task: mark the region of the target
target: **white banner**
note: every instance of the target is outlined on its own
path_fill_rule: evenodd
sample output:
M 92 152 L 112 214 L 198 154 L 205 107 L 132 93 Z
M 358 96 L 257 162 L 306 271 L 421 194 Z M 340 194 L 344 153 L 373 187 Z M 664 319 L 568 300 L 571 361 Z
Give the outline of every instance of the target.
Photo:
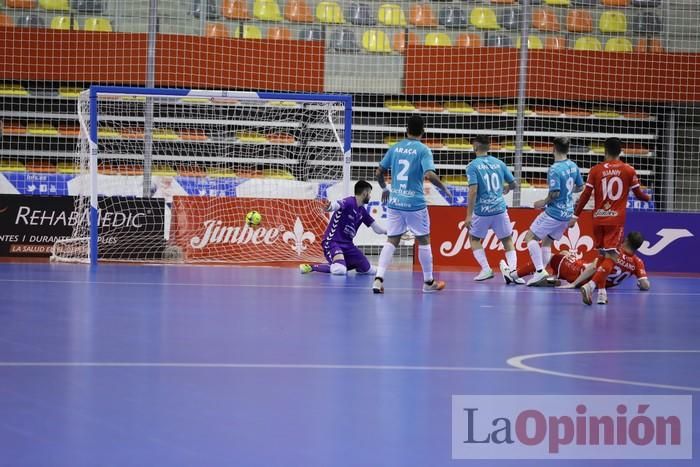
M 458 459 L 692 459 L 692 397 L 688 395 L 510 395 L 506 396 L 482 395 L 452 395 L 452 458 Z

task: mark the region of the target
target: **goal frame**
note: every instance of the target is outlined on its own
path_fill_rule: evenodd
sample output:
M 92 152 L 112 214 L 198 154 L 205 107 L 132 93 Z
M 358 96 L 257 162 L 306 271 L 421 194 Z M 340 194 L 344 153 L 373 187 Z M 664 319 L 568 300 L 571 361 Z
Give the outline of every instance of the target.
M 89 125 L 87 139 L 89 151 L 90 207 L 90 235 L 88 253 L 90 265 L 95 267 L 98 263 L 98 223 L 99 219 L 98 200 L 98 159 L 99 155 L 98 144 L 98 125 L 99 121 L 98 106 L 98 99 L 99 95 L 157 97 L 170 96 L 174 97 L 250 99 L 271 100 L 282 100 L 302 102 L 337 102 L 344 105 L 344 128 L 342 145 L 343 157 L 342 164 L 343 176 L 342 181 L 344 194 L 349 196 L 350 190 L 351 166 L 352 156 L 351 152 L 352 140 L 352 96 L 344 94 L 257 92 L 218 90 L 201 90 L 174 88 L 159 88 L 116 86 L 91 86 L 87 91 L 89 102 Z M 144 164 L 144 177 L 151 175 L 146 173 L 148 164 Z M 144 153 L 144 162 L 146 157 Z

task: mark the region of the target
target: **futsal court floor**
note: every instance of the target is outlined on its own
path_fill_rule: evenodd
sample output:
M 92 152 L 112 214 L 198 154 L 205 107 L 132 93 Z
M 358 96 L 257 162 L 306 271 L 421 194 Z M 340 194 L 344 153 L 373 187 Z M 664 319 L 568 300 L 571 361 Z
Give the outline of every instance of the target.
M 499 279 L 474 284 L 471 273 L 442 273 L 448 288 L 439 294 L 421 294 L 421 273 L 389 271 L 384 295 L 371 294 L 371 276 L 302 275 L 290 268 L 103 265 L 95 269 L 84 265 L 40 264 L 0 264 L 0 466 L 431 466 L 454 465 L 487 466 L 667 467 L 700 465 L 698 459 L 677 461 L 565 460 L 451 460 L 451 395 L 696 394 L 700 391 L 700 278 L 652 276 L 652 291 L 637 292 L 633 279 L 609 293 L 609 306 L 583 306 L 576 291 L 505 286 Z M 696 422 L 693 444 L 700 447 L 700 404 L 694 404 L 693 417 Z

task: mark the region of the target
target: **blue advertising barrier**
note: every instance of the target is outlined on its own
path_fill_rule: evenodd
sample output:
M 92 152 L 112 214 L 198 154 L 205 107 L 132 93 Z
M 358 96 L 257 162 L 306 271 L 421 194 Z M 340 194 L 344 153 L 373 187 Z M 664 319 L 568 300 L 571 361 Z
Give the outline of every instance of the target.
M 645 242 L 638 252 L 639 256 L 643 259 L 649 271 L 662 272 L 700 273 L 700 262 L 695 259 L 695 254 L 700 248 L 700 214 L 669 213 L 637 211 L 628 211 L 625 232 L 637 231 L 641 232 L 645 238 Z

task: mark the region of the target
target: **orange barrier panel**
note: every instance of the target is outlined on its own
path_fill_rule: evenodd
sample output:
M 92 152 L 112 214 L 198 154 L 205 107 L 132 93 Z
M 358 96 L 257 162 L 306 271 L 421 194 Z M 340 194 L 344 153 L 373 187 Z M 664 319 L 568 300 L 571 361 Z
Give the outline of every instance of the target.
M 578 100 L 678 102 L 700 102 L 700 54 L 660 53 L 619 53 L 561 50 L 531 50 L 529 56 L 528 90 L 526 95 L 531 98 Z M 517 49 L 475 48 L 437 48 L 413 46 L 407 48 L 404 92 L 408 95 L 444 95 L 498 97 L 515 97 L 517 92 L 518 54 Z M 553 69 L 559 70 L 554 75 L 549 71 Z
M 325 66 L 323 41 L 300 41 L 250 40 L 159 34 L 157 44 L 156 85 L 161 86 L 254 89 L 306 92 L 322 92 Z M 19 28 L 0 28 L 0 79 L 64 82 L 80 82 L 145 85 L 147 39 L 146 34 L 47 30 L 23 30 Z M 304 64 L 303 73 L 299 73 L 299 62 Z

